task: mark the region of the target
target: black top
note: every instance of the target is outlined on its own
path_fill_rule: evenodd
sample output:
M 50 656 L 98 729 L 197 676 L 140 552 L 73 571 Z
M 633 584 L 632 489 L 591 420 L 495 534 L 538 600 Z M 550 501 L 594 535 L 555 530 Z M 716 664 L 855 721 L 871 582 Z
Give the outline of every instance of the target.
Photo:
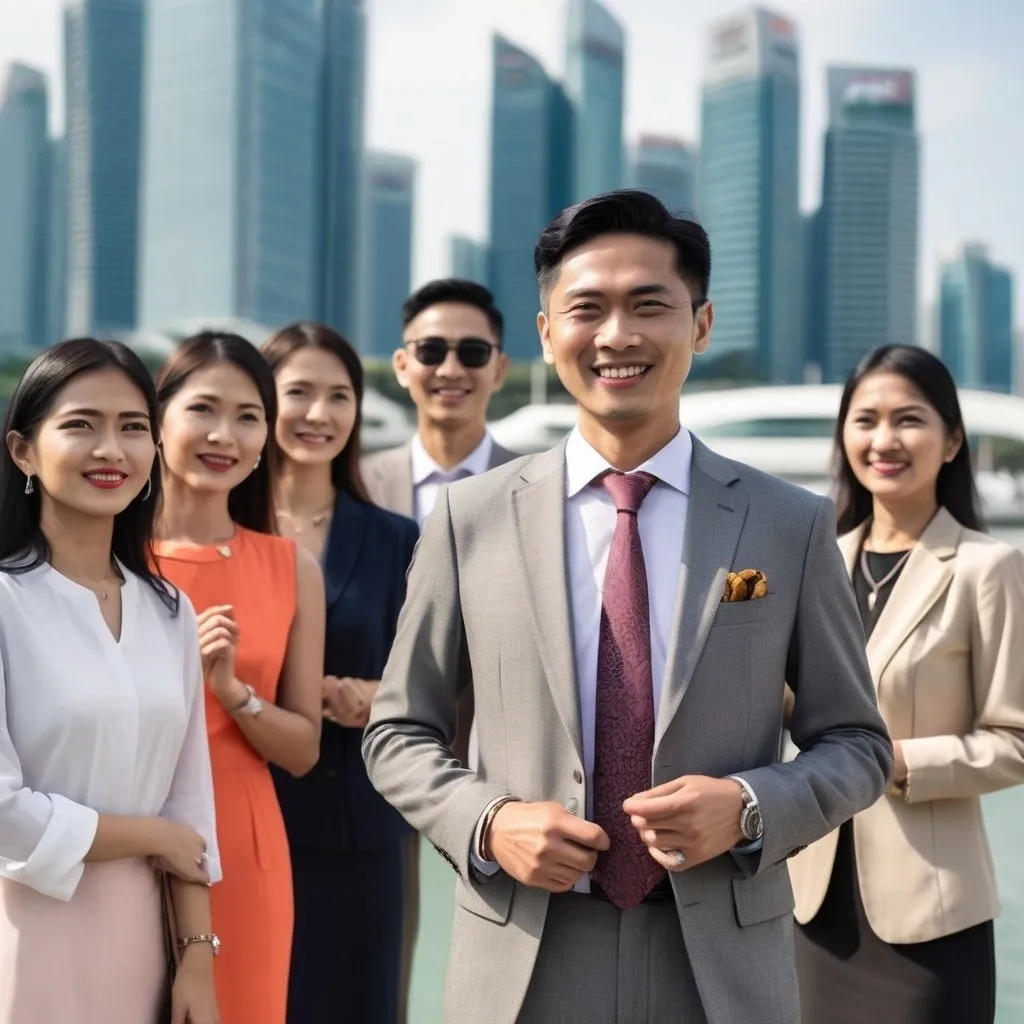
M 380 680 L 395 636 L 398 618 L 405 596 L 406 576 L 418 536 L 417 523 L 371 504 L 358 502 L 342 492 L 338 497 L 322 560 L 326 593 L 325 675 Z M 378 850 L 398 841 L 412 831 L 398 813 L 379 795 L 370 783 L 361 753 L 362 730 L 323 721 L 320 760 L 306 776 L 297 779 L 278 769 L 272 769 L 291 846 L 324 851 Z
M 874 608 L 869 608 L 868 599 L 872 589 L 865 578 L 862 568 L 859 554 L 854 570 L 853 579 L 858 606 L 866 636 L 870 636 L 897 580 L 905 567 L 905 563 L 886 584 L 879 589 Z M 880 553 L 867 551 L 868 568 L 876 583 L 887 576 L 907 553 L 905 551 Z

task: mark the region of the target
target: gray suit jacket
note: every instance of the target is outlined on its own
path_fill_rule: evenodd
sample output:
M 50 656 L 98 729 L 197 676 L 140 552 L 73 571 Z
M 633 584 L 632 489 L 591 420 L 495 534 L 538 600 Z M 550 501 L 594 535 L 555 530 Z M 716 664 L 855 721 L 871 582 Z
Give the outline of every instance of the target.
M 758 794 L 765 824 L 760 855 L 726 855 L 671 877 L 680 921 L 708 1024 L 796 1024 L 799 1018 L 792 940 L 793 897 L 785 860 L 878 799 L 891 769 L 892 747 L 876 705 L 854 593 L 836 543 L 834 512 L 830 501 L 720 457 L 695 440 L 679 604 L 658 718 L 650 781 L 654 786 L 686 774 L 742 775 Z M 470 848 L 477 821 L 490 800 L 503 794 L 587 807 L 565 550 L 565 444 L 448 488 L 426 525 L 409 577 L 407 600 L 362 747 L 373 785 L 439 850 L 459 874 L 444 1019 L 451 1024 L 515 1021 L 533 971 L 549 899 L 547 892 L 520 885 L 502 871 L 486 880 L 470 867 Z M 450 755 L 458 694 L 471 678 L 476 694 L 479 767 L 471 773 Z M 770 594 L 750 603 L 721 603 L 726 572 L 750 567 L 765 572 Z M 797 694 L 789 728 L 801 755 L 790 763 L 779 763 L 785 681 Z
M 407 443 L 396 448 L 374 453 L 365 457 L 361 466 L 369 496 L 374 503 L 389 510 L 411 518 L 415 518 L 413 485 L 412 478 L 411 443 Z M 493 442 L 488 470 L 509 462 L 518 456 Z

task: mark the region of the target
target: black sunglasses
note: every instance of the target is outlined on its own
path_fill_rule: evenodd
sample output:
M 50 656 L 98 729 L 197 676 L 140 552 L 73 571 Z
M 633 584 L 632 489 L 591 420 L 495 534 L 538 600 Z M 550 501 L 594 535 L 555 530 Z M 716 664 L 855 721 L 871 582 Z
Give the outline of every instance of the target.
M 447 339 L 440 337 L 429 337 L 406 343 L 412 346 L 415 357 L 423 366 L 440 366 L 446 359 L 449 351 L 454 350 L 460 363 L 467 369 L 481 368 L 489 362 L 492 352 L 497 346 L 482 338 L 470 337 L 463 338 L 454 343 L 449 343 Z

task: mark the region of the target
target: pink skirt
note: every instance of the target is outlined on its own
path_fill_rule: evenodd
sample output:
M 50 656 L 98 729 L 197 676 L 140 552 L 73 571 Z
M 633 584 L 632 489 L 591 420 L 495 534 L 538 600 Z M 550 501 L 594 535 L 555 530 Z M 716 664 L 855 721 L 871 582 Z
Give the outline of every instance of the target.
M 67 903 L 53 899 L 17 883 L 0 878 L 0 1024 L 151 1024 L 155 1019 L 164 979 L 164 952 L 159 891 L 153 868 L 145 861 L 121 861 L 87 864 L 74 896 Z

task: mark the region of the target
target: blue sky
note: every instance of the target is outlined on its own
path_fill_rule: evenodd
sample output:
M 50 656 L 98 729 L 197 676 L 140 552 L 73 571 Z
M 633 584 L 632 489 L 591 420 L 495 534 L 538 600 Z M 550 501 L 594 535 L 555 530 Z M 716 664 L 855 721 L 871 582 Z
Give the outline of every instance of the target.
M 1017 323 L 1024 322 L 1024 134 L 1021 112 L 1024 94 L 1024 66 L 1019 49 L 1024 37 L 1024 0 L 779 0 L 773 7 L 793 17 L 800 25 L 804 87 L 802 196 L 805 208 L 813 207 L 819 194 L 826 65 L 840 63 L 906 66 L 918 71 L 919 124 L 923 135 L 921 283 L 923 301 L 934 297 L 939 253 L 963 240 L 988 242 L 994 258 L 1017 272 Z M 410 154 L 419 160 L 415 282 L 446 271 L 447 235 L 460 231 L 482 239 L 486 230 L 490 33 L 498 29 L 535 53 L 556 76 L 564 66 L 564 10 L 559 0 L 367 0 L 370 18 L 368 144 Z M 743 5 L 715 0 L 605 0 L 627 25 L 628 39 L 627 135 L 649 131 L 698 138 L 700 84 L 708 23 Z M 0 0 L 0 63 L 17 58 L 50 72 L 60 96 L 60 0 Z

